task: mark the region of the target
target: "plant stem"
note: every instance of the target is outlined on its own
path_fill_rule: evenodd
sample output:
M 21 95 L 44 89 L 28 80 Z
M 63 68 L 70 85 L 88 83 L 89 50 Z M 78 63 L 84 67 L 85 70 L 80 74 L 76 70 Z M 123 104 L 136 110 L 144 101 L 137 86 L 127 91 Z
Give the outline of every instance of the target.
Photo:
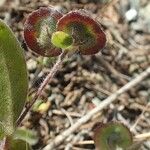
M 0 142 L 0 150 L 9 150 L 10 146 L 10 141 L 12 140 L 8 137 L 3 137 L 5 138 L 1 141 Z
M 59 69 L 61 65 L 63 60 L 65 57 L 67 53 L 65 52 L 64 52 L 60 55 L 59 56 L 57 62 L 56 62 L 51 70 L 42 83 L 36 93 L 31 102 L 23 111 L 19 117 L 16 123 L 17 126 L 19 126 L 25 117 L 26 115 L 30 110 L 33 105 L 40 96 L 41 96 L 42 92 L 46 86 L 52 79 L 55 75 Z

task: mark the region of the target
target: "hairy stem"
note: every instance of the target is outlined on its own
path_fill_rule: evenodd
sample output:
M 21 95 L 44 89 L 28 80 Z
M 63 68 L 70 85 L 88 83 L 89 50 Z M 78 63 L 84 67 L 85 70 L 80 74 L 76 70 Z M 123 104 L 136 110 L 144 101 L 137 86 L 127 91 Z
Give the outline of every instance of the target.
M 19 117 L 16 123 L 17 126 L 19 126 L 25 117 L 26 115 L 29 111 L 38 98 L 41 96 L 42 92 L 46 86 L 52 79 L 55 75 L 59 69 L 65 56 L 66 56 L 66 52 L 63 52 L 59 57 L 57 61 L 51 70 L 42 83 L 37 91 L 30 104 L 24 109 L 22 113 Z

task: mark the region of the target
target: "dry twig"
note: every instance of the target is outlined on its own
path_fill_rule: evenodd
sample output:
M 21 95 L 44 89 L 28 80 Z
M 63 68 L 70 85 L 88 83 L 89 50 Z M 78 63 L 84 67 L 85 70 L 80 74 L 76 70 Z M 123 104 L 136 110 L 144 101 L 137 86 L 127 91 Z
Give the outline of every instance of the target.
M 147 109 L 148 109 L 150 103 L 149 102 L 143 110 L 141 114 L 136 121 L 133 126 L 132 126 L 130 130 L 133 131 L 134 131 L 138 123 L 139 123 Z

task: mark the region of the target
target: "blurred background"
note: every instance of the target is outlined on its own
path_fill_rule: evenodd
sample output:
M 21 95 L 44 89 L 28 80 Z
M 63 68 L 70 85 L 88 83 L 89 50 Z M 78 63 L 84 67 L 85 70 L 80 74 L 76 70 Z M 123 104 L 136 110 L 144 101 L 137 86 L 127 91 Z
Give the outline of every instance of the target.
M 74 54 L 70 57 L 64 60 L 63 66 L 44 91 L 41 97 L 34 106 L 32 111 L 28 115 L 22 124 L 26 128 L 35 130 L 39 136 L 39 140 L 37 144 L 32 147 L 37 150 L 47 145 L 49 139 L 53 139 L 67 129 L 80 118 L 95 107 L 94 104 L 98 104 L 121 87 L 130 81 L 143 71 L 150 66 L 150 0 L 0 0 L 0 18 L 4 20 L 11 27 L 25 51 L 26 60 L 29 74 L 30 87 L 29 88 L 29 98 L 31 100 L 43 79 L 49 71 L 56 60 L 56 58 L 46 58 L 35 55 L 28 49 L 24 42 L 22 34 L 24 26 L 24 23 L 29 13 L 41 7 L 47 7 L 51 5 L 55 6 L 56 9 L 64 13 L 66 13 L 71 10 L 80 9 L 86 9 L 91 13 L 92 17 L 97 19 L 101 24 L 107 36 L 107 45 L 102 51 L 95 55 L 91 56 L 82 56 L 78 54 Z M 132 129 L 133 135 L 149 132 L 150 130 L 150 107 L 149 103 L 150 99 L 150 78 L 148 78 L 141 83 L 120 96 L 115 103 L 110 104 L 109 107 L 93 116 L 90 121 L 80 127 L 76 132 L 71 134 L 56 150 L 92 150 L 96 149 L 92 143 L 83 144 L 79 141 L 85 141 L 92 140 L 93 134 L 92 130 L 97 121 L 102 122 L 108 122 L 113 120 L 117 120 L 123 122 L 131 129 Z M 141 150 L 150 150 L 150 141 L 147 141 L 138 148 Z

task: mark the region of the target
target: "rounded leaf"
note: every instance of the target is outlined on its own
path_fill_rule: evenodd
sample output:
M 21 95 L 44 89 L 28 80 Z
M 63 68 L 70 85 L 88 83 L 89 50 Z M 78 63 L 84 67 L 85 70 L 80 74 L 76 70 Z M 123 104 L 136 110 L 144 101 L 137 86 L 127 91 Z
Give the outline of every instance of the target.
M 112 149 L 112 150 L 117 148 L 118 147 L 125 149 L 132 145 L 133 141 L 131 133 L 127 127 L 124 124 L 116 122 L 111 122 L 104 124 L 100 123 L 96 128 L 94 131 L 94 140 L 96 148 L 96 150 L 108 150 Z
M 88 12 L 84 10 L 75 10 L 77 11 L 72 11 L 69 13 L 68 13 L 61 18 L 59 20 L 57 24 L 57 30 L 65 32 L 72 36 L 74 40 L 74 46 L 77 47 L 78 47 L 78 49 L 81 54 L 88 55 L 94 54 L 98 52 L 103 48 L 104 48 L 106 41 L 106 36 L 101 27 L 99 23 L 90 17 L 88 16 L 90 16 Z
M 56 24 L 59 18 L 60 19 L 62 16 L 62 14 L 52 7 L 47 7 L 49 8 L 43 7 L 41 7 L 41 8 L 37 10 L 32 12 L 28 17 L 25 23 L 24 32 L 24 38 L 26 43 L 31 50 L 38 54 L 39 54 L 43 56 L 49 56 L 54 57 L 52 56 L 57 56 L 61 53 L 61 49 L 55 47 L 51 42 L 51 34 L 56 31 Z

